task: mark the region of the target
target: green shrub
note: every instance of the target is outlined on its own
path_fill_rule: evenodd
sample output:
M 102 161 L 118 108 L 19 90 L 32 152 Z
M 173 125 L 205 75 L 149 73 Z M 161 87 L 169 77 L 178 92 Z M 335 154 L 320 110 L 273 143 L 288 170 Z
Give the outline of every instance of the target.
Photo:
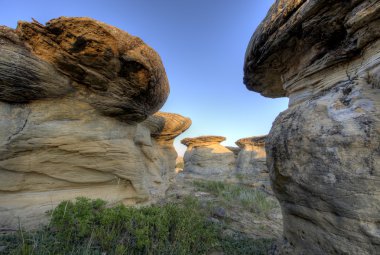
M 187 197 L 181 204 L 170 203 L 160 206 L 156 205 L 139 208 L 126 207 L 121 205 L 110 208 L 103 200 L 92 200 L 84 198 L 77 198 L 75 202 L 67 201 L 63 202 L 50 212 L 51 220 L 48 226 L 37 231 L 31 232 L 19 231 L 12 235 L 0 236 L 0 246 L 6 247 L 0 254 L 43 255 L 47 254 L 94 255 L 106 255 L 161 254 L 170 255 L 207 254 L 215 250 L 223 250 L 225 254 L 265 254 L 273 240 L 254 240 L 246 238 L 227 238 L 223 236 L 221 227 L 210 222 L 196 199 Z
M 12 254 L 99 254 L 104 253 L 109 254 L 205 254 L 218 245 L 217 232 L 215 227 L 207 222 L 205 217 L 200 213 L 198 202 L 193 199 L 185 199 L 184 205 L 168 204 L 161 206 L 151 206 L 138 209 L 121 205 L 108 209 L 105 202 L 101 200 L 91 200 L 84 198 L 79 198 L 74 202 L 66 201 L 61 203 L 51 214 L 51 221 L 48 227 L 43 230 L 32 233 L 25 233 L 21 232 L 14 236 L 10 243 L 17 241 L 17 245 L 10 245 L 7 252 Z
M 275 240 L 273 239 L 259 239 L 253 240 L 249 238 L 243 237 L 224 237 L 221 243 L 222 250 L 224 251 L 224 254 L 243 255 L 267 255 L 268 251 Z

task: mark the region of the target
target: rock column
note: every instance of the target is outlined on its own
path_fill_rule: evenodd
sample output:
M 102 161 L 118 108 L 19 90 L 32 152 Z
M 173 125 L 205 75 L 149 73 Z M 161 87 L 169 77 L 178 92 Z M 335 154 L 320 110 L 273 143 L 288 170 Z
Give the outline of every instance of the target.
M 379 254 L 380 248 L 380 21 L 380 2 L 367 0 L 351 1 L 291 1 L 277 0 L 253 36 L 247 49 L 244 68 L 244 81 L 248 89 L 258 92 L 267 97 L 290 97 L 289 108 L 277 117 L 268 136 L 266 147 L 268 166 L 275 194 L 281 204 L 283 215 L 285 243 L 278 253 L 285 254 L 345 254 L 362 255 Z
M 169 92 L 169 87 L 164 68 L 158 54 L 140 39 L 116 28 L 88 18 L 61 18 L 50 20 L 45 26 L 38 23 L 19 22 L 16 30 L 0 26 L 0 228 L 17 228 L 20 220 L 23 227 L 34 227 L 46 220 L 45 212 L 53 209 L 59 202 L 81 196 L 92 198 L 100 198 L 116 203 L 132 204 L 150 201 L 164 194 L 166 184 L 163 172 L 169 171 L 146 153 L 146 147 L 156 143 L 153 139 L 160 134 L 156 132 L 152 141 L 150 130 L 140 123 L 159 110 L 166 100 Z
M 222 180 L 226 178 L 231 174 L 232 174 L 235 167 L 235 157 L 233 152 L 220 144 L 226 138 L 221 136 L 200 136 L 202 137 L 190 138 L 186 138 L 181 141 L 181 143 L 187 146 L 187 150 L 184 156 L 184 173 L 194 174 L 201 177 Z
M 257 136 L 255 137 L 251 137 L 239 139 L 236 143 L 240 149 L 237 160 L 236 165 L 236 172 L 238 177 L 243 183 L 251 185 L 257 187 L 262 187 L 266 189 L 270 189 L 269 176 L 266 163 L 265 140 L 267 136 Z

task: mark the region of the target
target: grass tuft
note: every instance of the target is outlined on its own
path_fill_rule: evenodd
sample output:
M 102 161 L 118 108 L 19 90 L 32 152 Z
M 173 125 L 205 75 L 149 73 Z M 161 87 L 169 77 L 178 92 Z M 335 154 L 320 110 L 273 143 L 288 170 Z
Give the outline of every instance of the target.
M 237 184 L 232 184 L 216 181 L 212 181 L 196 180 L 193 185 L 202 191 L 208 192 L 228 202 L 236 202 L 240 204 L 243 208 L 248 210 L 260 216 L 264 216 L 268 213 L 273 209 L 279 207 L 278 203 L 266 193 L 260 190 L 245 186 Z

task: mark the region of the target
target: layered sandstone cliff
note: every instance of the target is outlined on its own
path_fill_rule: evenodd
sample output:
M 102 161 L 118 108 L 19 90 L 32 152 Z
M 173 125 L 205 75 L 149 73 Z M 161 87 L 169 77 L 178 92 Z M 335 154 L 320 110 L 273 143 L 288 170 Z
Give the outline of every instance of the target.
M 246 53 L 244 69 L 244 81 L 248 89 L 259 92 L 264 96 L 273 97 L 289 96 L 290 100 L 289 108 L 278 116 L 268 137 L 266 146 L 268 166 L 274 192 L 281 204 L 283 214 L 285 245 L 278 252 L 284 254 L 379 254 L 380 248 L 380 72 L 380 2 L 367 0 L 347 1 L 290 1 L 278 0 L 272 7 L 268 14 L 251 39 Z
M 223 179 L 232 174 L 235 168 L 235 157 L 233 152 L 222 145 L 220 143 L 225 140 L 225 137 L 219 136 L 199 136 L 201 137 L 190 138 L 186 138 L 181 141 L 181 143 L 187 146 L 187 150 L 184 156 L 184 173 L 192 174 L 204 178 Z
M 174 171 L 176 154 L 172 145 L 173 139 L 189 127 L 191 120 L 175 114 L 159 113 L 152 116 L 164 103 L 169 93 L 169 87 L 164 68 L 157 53 L 138 38 L 116 28 L 88 18 L 61 18 L 50 20 L 45 26 L 38 23 L 20 22 L 15 30 L 0 26 L 0 227 L 17 227 L 19 216 L 23 226 L 35 226 L 43 220 L 42 215 L 61 201 L 81 196 L 131 204 L 153 200 L 163 194 Z

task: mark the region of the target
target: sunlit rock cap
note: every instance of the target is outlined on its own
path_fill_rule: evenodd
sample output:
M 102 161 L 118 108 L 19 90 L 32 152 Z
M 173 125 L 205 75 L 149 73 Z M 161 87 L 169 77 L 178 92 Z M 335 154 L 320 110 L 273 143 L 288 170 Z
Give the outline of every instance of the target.
M 181 142 L 183 144 L 186 146 L 205 146 L 213 144 L 217 144 L 222 142 L 226 140 L 226 138 L 222 136 L 198 136 L 200 137 L 188 138 L 182 139 Z
M 166 141 L 170 141 L 181 134 L 185 131 L 191 126 L 192 122 L 190 118 L 185 117 L 178 114 L 162 112 L 158 112 L 151 116 L 146 120 L 142 123 L 149 128 L 151 132 L 151 136 L 158 140 Z
M 169 86 L 164 67 L 158 54 L 141 40 L 117 28 L 89 18 L 75 18 L 62 17 L 51 20 L 44 25 L 37 22 L 19 22 L 15 30 L 5 27 L 0 27 L 0 74 L 2 78 L 0 82 L 0 100 L 13 103 L 24 103 L 38 99 L 62 97 L 68 95 L 74 96 L 88 102 L 96 109 L 105 115 L 128 121 L 141 121 L 159 110 L 165 102 L 169 93 Z
M 264 135 L 260 136 L 254 136 L 240 139 L 235 142 L 235 144 L 239 146 L 240 148 L 244 148 L 247 145 L 264 146 L 266 141 L 267 135 Z

